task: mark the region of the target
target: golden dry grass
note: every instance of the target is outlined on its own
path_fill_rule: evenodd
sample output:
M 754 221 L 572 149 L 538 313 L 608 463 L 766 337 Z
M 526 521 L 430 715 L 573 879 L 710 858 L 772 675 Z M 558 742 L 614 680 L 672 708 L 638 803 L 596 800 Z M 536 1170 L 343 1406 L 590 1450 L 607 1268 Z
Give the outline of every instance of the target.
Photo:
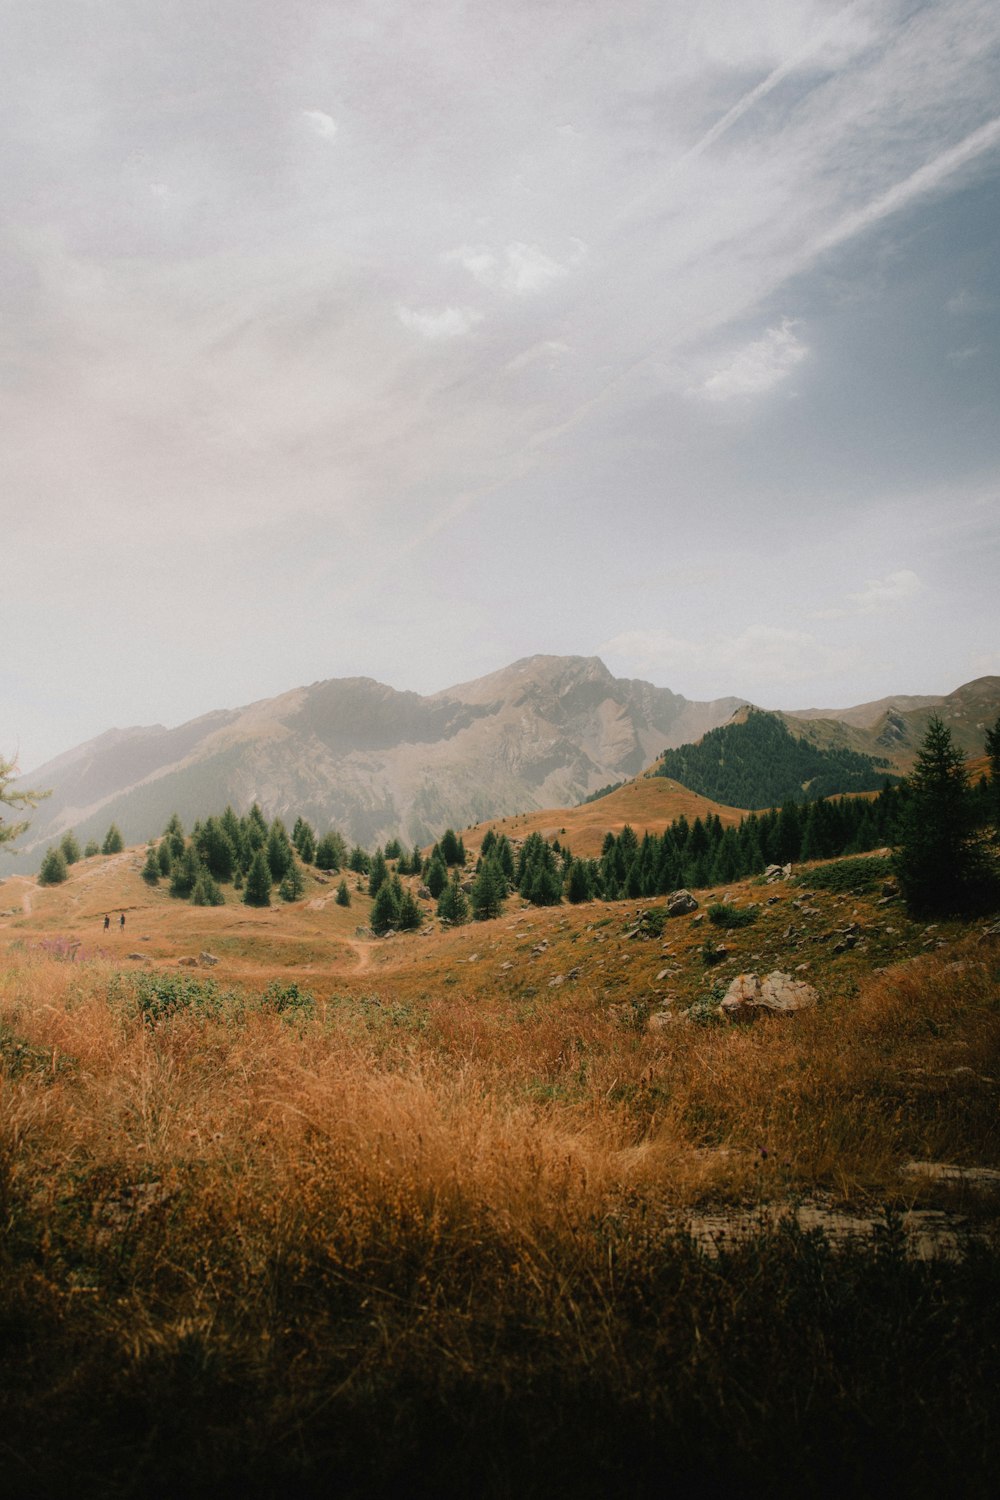
M 758 1421 L 740 1391 L 764 1379 L 770 1418 L 787 1411 L 786 1379 L 808 1380 L 849 1428 L 855 1409 L 829 1345 L 849 1325 L 867 1401 L 890 1400 L 882 1349 L 915 1348 L 907 1366 L 929 1435 L 944 1430 L 932 1408 L 922 1310 L 929 1292 L 906 1268 L 849 1271 L 843 1287 L 816 1247 L 796 1240 L 737 1270 L 708 1270 L 677 1237 L 695 1213 L 814 1199 L 870 1212 L 956 1207 L 988 1233 L 996 1205 L 963 1189 L 900 1175 L 910 1157 L 999 1167 L 1000 954 L 957 923 L 928 932 L 893 914 L 889 936 L 870 898 L 816 893 L 817 930 L 860 919 L 869 947 L 832 957 L 828 940 L 789 954 L 794 888 L 734 887 L 733 901 L 770 900 L 754 926 L 730 935 L 725 974 L 807 954 L 824 1003 L 814 1011 L 749 1027 L 647 1020 L 669 993 L 678 1012 L 706 997 L 720 970 L 703 965 L 704 923 L 681 917 L 652 942 L 636 936 L 632 904 L 509 910 L 500 921 L 369 944 L 355 934 L 368 900 L 342 911 L 315 885 L 301 903 L 257 914 L 238 905 L 198 910 L 141 886 L 135 853 L 74 875 L 0 928 L 0 1172 L 6 1277 L 2 1315 L 12 1332 L 17 1376 L 3 1400 L 29 1438 L 11 1446 L 25 1489 L 71 1462 L 96 1493 L 155 1493 L 154 1460 L 192 1493 L 192 1457 L 206 1490 L 254 1459 L 247 1492 L 267 1493 L 274 1453 L 304 1492 L 326 1493 L 313 1463 L 348 1463 L 355 1493 L 370 1493 L 357 1466 L 378 1460 L 397 1484 L 432 1431 L 474 1392 L 494 1474 L 481 1493 L 570 1493 L 546 1467 L 535 1402 L 553 1402 L 572 1437 L 558 1449 L 575 1493 L 608 1493 L 609 1464 L 649 1462 L 647 1493 L 655 1493 L 653 1449 L 670 1435 L 676 1475 L 696 1476 L 723 1405 L 729 1412 L 725 1477 L 752 1474 Z M 192 1003 L 153 1024 L 142 1016 L 137 986 L 187 977 Z M 973 1409 L 989 1363 L 973 1323 L 956 1359 Z M 68 959 L 64 940 L 91 943 L 97 948 L 143 946 L 156 960 L 142 967 L 115 954 Z M 145 1436 L 119 1432 L 102 1390 L 142 1408 Z M 261 1000 L 269 983 L 311 991 L 314 1003 L 278 1011 Z M 893 1407 L 893 1444 L 926 1459 L 919 1428 Z M 88 1447 L 87 1431 L 99 1431 L 117 1456 L 113 1487 Z M 468 1492 L 476 1469 L 435 1469 L 438 1492 Z M 48 1398 L 68 1433 L 47 1457 L 41 1431 Z M 127 937 L 103 940 L 103 907 L 127 910 Z M 767 1377 L 745 1362 L 744 1326 L 753 1327 L 754 1359 L 773 1340 Z M 206 948 L 224 960 L 212 969 L 181 970 L 177 958 Z M 782 1371 L 781 1360 L 815 1318 L 820 1332 Z M 240 1391 L 234 1411 L 206 1423 L 203 1402 L 225 1404 Z M 176 1403 L 183 1444 L 163 1425 L 163 1404 Z M 810 1440 L 796 1417 L 789 1428 L 801 1460 Z M 809 1310 L 783 1322 L 781 1299 Z M 616 1415 L 603 1437 L 597 1410 Z
M 684 815 L 690 823 L 695 819 L 718 815 L 723 826 L 737 825 L 745 813 L 710 800 L 668 778 L 644 776 L 627 783 L 596 802 L 577 807 L 541 810 L 483 822 L 462 835 L 467 848 L 477 850 L 489 828 L 521 840 L 534 831 L 549 839 L 557 838 L 579 858 L 599 858 L 605 834 L 609 831 L 619 834 L 627 823 L 641 835 L 646 830 L 660 834 L 674 821 Z

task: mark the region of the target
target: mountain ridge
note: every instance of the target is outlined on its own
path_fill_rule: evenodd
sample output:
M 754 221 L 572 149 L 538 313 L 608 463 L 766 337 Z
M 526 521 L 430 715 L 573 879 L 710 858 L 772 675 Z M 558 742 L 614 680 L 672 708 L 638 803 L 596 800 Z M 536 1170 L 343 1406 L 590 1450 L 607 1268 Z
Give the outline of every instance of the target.
M 351 840 L 370 846 L 395 836 L 422 845 L 439 836 L 446 826 L 465 827 L 510 815 L 576 805 L 599 788 L 643 774 L 665 750 L 692 743 L 749 707 L 745 697 L 695 701 L 641 679 L 615 677 L 599 657 L 536 655 L 429 695 L 396 689 L 367 676 L 324 679 L 237 708 L 213 710 L 172 728 L 159 725 L 111 729 L 33 770 L 29 782 L 52 789 L 21 844 L 20 871 L 38 867 L 44 847 L 72 827 L 80 839 L 101 838 L 112 820 L 131 844 L 157 833 L 175 809 L 187 825 L 232 803 L 241 812 L 257 800 L 268 817 L 302 814 L 318 827 L 336 826 Z M 840 711 L 840 719 L 806 719 L 803 711 L 775 713 L 795 734 L 817 744 L 881 755 L 904 771 L 918 747 L 931 711 L 941 711 L 966 753 L 982 753 L 982 724 L 1000 709 L 1000 678 L 980 678 L 944 696 L 898 696 Z M 864 727 L 856 720 L 885 705 L 879 717 Z

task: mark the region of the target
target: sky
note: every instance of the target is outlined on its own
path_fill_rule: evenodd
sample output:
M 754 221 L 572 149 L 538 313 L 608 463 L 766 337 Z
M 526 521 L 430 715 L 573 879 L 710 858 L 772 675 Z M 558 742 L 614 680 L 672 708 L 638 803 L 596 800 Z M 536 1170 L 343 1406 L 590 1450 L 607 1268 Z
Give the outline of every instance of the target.
M 698 700 L 734 694 L 770 708 L 841 707 L 895 693 L 945 693 L 1000 666 L 1000 5 L 987 0 L 496 0 L 212 0 L 6 0 L 0 70 L 0 752 L 26 772 L 109 727 L 179 722 L 329 677 L 364 676 L 427 694 L 538 653 L 599 655 L 617 676 L 644 678 Z

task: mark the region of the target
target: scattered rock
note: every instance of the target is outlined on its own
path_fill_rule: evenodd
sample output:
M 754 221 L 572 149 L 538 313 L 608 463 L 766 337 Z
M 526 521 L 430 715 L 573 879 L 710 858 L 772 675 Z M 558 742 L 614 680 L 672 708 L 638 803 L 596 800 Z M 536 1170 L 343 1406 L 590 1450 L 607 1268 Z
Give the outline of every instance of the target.
M 762 980 L 756 973 L 739 974 L 732 982 L 720 1006 L 721 1013 L 731 1019 L 751 1018 L 761 1010 L 774 1014 L 788 1014 L 816 1006 L 819 998 L 817 991 L 808 984 L 780 971 L 774 971 Z
M 789 863 L 784 865 L 771 864 L 766 867 L 764 874 L 765 883 L 770 884 L 789 879 L 791 875 L 792 865 Z
M 126 955 L 127 959 L 145 963 L 149 963 L 151 961 L 147 955 L 140 952 L 133 952 Z
M 207 951 L 202 951 L 199 956 L 199 962 L 204 966 L 210 967 L 218 964 L 220 960 L 218 957 Z
M 197 967 L 199 962 L 197 958 L 193 956 L 183 956 L 177 960 L 178 966 L 191 967 Z
M 548 982 L 548 987 L 552 988 L 559 987 L 565 982 L 565 977 L 563 974 L 559 974 L 552 977 Z
M 668 917 L 688 914 L 697 910 L 699 903 L 687 889 L 680 889 L 672 894 L 667 900 L 666 909 Z
M 500 971 L 507 971 L 513 968 L 514 966 L 512 961 L 508 960 L 503 963 L 499 966 Z

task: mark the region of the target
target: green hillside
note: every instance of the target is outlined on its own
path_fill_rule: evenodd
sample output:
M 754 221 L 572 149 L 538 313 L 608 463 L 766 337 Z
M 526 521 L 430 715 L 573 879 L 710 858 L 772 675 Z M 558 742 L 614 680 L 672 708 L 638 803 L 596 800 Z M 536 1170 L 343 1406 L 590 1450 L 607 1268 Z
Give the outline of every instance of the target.
M 792 734 L 778 716 L 751 708 L 744 719 L 710 731 L 698 742 L 664 752 L 653 774 L 673 778 L 691 789 L 718 802 L 749 809 L 772 807 L 791 799 L 814 801 L 833 795 L 879 790 L 891 776 L 887 777 L 888 760 L 843 748 L 824 749 Z

